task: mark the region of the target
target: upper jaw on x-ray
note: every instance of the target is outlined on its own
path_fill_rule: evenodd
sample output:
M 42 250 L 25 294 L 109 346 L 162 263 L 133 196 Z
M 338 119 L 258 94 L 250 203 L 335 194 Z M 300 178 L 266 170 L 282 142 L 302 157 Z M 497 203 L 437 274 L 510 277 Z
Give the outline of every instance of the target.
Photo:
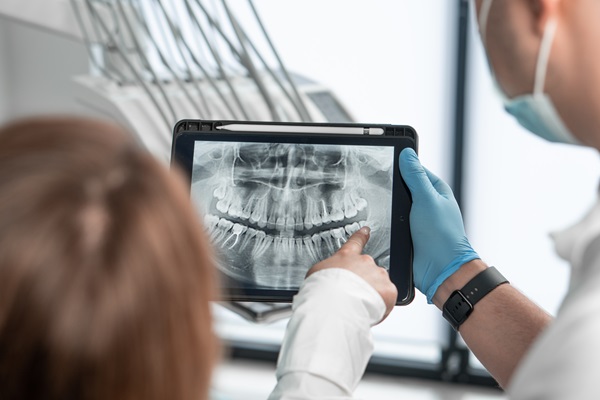
M 258 288 L 297 289 L 311 266 L 333 254 L 360 226 L 367 225 L 371 228 L 371 237 L 364 250 L 382 267 L 389 268 L 390 235 L 392 188 L 393 149 L 383 147 L 324 145 L 211 142 L 198 141 L 195 146 L 192 179 L 192 197 L 204 218 L 204 223 L 219 256 L 219 268 L 228 276 L 243 284 Z

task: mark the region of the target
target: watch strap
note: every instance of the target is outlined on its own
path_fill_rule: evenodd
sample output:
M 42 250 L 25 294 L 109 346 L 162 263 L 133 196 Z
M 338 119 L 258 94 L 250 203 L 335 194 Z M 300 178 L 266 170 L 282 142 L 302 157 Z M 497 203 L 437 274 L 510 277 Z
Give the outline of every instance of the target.
M 494 267 L 492 266 L 481 272 L 470 281 L 460 290 L 469 302 L 474 305 L 497 286 L 504 283 L 508 283 L 507 279 Z
M 494 289 L 501 284 L 508 283 L 508 280 L 494 267 L 489 267 L 478 274 L 472 279 L 461 289 L 453 292 L 443 306 L 443 316 L 452 326 L 456 331 L 463 324 L 472 312 L 475 305 L 479 301 Z

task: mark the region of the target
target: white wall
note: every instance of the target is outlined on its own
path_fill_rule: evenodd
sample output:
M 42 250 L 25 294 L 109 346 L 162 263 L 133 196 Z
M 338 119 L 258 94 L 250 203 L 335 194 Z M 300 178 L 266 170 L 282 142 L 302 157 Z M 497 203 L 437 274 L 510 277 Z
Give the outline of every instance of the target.
M 333 90 L 349 108 L 357 120 L 363 122 L 408 124 L 414 126 L 421 138 L 421 155 L 425 164 L 445 177 L 449 177 L 449 157 L 452 129 L 451 119 L 454 84 L 456 2 L 443 0 L 403 0 L 399 1 L 379 0 L 364 1 L 360 0 L 325 1 L 317 0 L 274 1 L 258 0 L 255 4 L 276 46 L 289 69 L 303 74 L 324 84 Z
M 71 76 L 87 73 L 88 69 L 87 54 L 83 45 L 74 41 L 40 29 L 18 23 L 9 19 L 0 18 L 0 31 L 2 35 L 0 42 L 0 85 L 5 85 L 0 92 L 0 121 L 40 113 L 83 113 L 72 94 Z

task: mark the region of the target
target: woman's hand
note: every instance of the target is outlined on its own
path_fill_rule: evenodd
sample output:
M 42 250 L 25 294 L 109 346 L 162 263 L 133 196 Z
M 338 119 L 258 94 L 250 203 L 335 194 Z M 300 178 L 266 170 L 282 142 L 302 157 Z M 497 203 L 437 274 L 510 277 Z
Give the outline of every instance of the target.
M 307 273 L 307 277 L 316 272 L 324 269 L 333 268 L 339 268 L 348 270 L 358 275 L 376 290 L 382 298 L 386 307 L 386 312 L 382 320 L 386 318 L 392 310 L 396 302 L 398 293 L 395 285 L 391 282 L 388 272 L 383 268 L 376 265 L 373 258 L 368 255 L 362 254 L 364 247 L 369 239 L 370 235 L 370 229 L 365 226 L 354 233 L 342 247 L 334 254 L 330 257 L 314 265 Z

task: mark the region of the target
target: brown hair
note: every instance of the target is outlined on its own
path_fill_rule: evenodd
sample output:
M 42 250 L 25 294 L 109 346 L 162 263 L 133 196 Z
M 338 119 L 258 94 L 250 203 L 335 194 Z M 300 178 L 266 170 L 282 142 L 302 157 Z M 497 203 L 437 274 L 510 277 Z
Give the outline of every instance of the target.
M 219 347 L 212 330 L 209 300 L 215 299 L 215 279 L 209 246 L 181 180 L 143 150 L 120 128 L 103 122 L 69 118 L 44 118 L 16 122 L 0 130 L 0 399 L 41 399 L 207 399 L 212 369 Z

